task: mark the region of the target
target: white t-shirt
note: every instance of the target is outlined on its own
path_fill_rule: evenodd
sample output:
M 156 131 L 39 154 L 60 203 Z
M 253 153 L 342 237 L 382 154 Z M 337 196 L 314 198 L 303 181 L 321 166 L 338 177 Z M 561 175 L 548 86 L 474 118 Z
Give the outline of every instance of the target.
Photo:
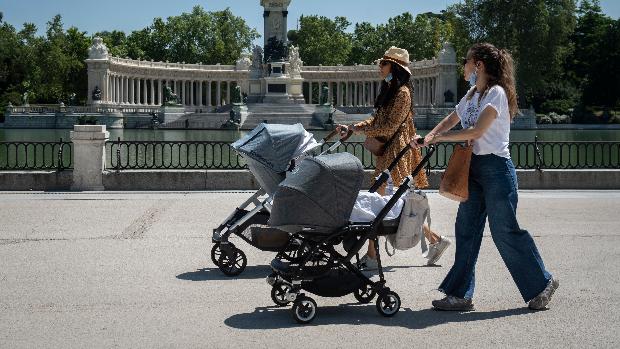
M 456 112 L 461 122 L 462 127 L 466 129 L 475 125 L 482 111 L 489 106 L 495 109 L 497 113 L 496 118 L 482 136 L 473 142 L 473 154 L 480 155 L 494 154 L 506 158 L 510 158 L 509 143 L 510 124 L 511 122 L 507 97 L 504 89 L 500 85 L 496 85 L 490 88 L 482 100 L 478 103 L 480 93 L 476 92 L 470 100 L 466 100 L 471 90 L 462 98 L 456 108 Z

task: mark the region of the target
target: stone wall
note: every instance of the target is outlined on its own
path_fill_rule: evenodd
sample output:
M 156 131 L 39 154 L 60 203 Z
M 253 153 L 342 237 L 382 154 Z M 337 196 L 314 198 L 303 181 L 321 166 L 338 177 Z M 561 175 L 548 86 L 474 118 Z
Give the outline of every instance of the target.
M 258 183 L 248 170 L 132 170 L 118 172 L 108 171 L 102 172 L 102 182 L 105 190 L 118 191 L 169 191 L 214 190 L 258 190 Z M 517 170 L 519 189 L 554 190 L 620 190 L 620 170 L 547 170 L 540 172 L 533 170 Z M 73 183 L 73 171 L 66 170 L 61 172 L 45 171 L 0 171 L 0 191 L 66 191 L 71 190 Z M 430 189 L 437 190 L 439 185 L 442 171 L 432 171 L 429 177 Z M 369 188 L 372 178 L 373 171 L 367 169 L 365 173 L 364 188 Z

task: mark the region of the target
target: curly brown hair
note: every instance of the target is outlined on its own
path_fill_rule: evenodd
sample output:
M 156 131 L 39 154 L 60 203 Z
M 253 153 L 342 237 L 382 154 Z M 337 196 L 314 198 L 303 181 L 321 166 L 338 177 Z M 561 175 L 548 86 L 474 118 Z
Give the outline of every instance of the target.
M 486 73 L 489 79 L 484 91 L 480 96 L 480 100 L 486 94 L 491 87 L 498 85 L 502 87 L 505 91 L 508 99 L 509 111 L 511 119 L 515 117 L 518 111 L 516 87 L 514 73 L 514 63 L 511 55 L 506 49 L 500 49 L 489 43 L 476 43 L 468 50 L 468 58 L 472 58 L 476 61 L 480 61 L 484 63 Z M 472 99 L 475 90 L 471 90 L 473 91 L 468 95 L 468 99 Z

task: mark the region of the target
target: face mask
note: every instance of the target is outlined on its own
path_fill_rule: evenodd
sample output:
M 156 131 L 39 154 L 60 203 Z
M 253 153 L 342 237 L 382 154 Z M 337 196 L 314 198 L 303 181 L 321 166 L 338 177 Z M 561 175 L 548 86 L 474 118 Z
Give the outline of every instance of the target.
M 477 77 L 477 67 L 474 72 L 471 73 L 469 78 L 468 81 L 470 85 L 470 87 L 474 87 L 476 85 Z
M 385 79 L 385 82 L 389 83 L 392 79 L 393 78 L 392 73 L 390 73 L 385 77 L 384 81 Z

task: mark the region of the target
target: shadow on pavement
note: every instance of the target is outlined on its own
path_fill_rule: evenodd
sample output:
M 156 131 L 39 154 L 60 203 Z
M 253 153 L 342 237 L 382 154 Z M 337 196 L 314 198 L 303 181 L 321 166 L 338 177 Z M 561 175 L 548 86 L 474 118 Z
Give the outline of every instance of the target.
M 224 275 L 219 268 L 215 267 L 202 268 L 192 272 L 186 272 L 176 276 L 177 279 L 192 281 L 205 281 L 218 280 L 241 279 L 257 279 L 266 278 L 273 270 L 267 265 L 258 265 L 256 266 L 247 266 L 245 270 L 240 275 L 231 277 Z
M 512 309 L 483 312 L 444 312 L 431 309 L 413 310 L 409 308 L 401 308 L 400 312 L 391 318 L 386 318 L 379 315 L 374 304 L 370 305 L 361 305 L 357 304 L 344 307 L 340 306 L 332 306 L 318 307 L 316 317 L 310 325 L 300 325 L 295 322 L 292 315 L 291 307 L 258 307 L 251 313 L 233 315 L 224 321 L 227 326 L 239 329 L 273 329 L 288 328 L 300 326 L 316 326 L 338 324 L 364 325 L 368 324 L 388 326 L 397 326 L 410 329 L 422 329 L 448 323 L 478 321 L 494 319 L 511 316 L 526 315 L 534 312 L 525 307 Z

